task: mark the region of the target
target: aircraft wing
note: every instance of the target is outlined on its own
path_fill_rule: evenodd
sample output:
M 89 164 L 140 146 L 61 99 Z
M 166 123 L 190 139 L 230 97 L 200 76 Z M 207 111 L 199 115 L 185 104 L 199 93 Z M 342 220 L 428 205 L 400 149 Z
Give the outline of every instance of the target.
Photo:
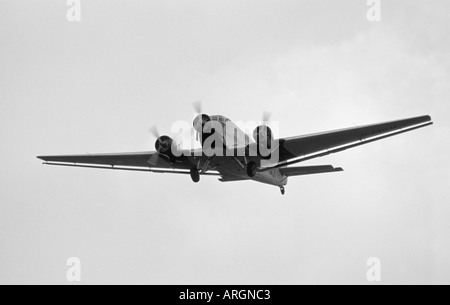
M 263 168 L 261 170 L 266 170 L 274 168 L 283 167 L 300 162 L 338 152 L 386 138 L 427 126 L 433 124 L 430 116 L 422 116 L 412 118 L 350 128 L 302 136 L 280 139 L 279 148 L 280 159 L 278 164 Z
M 181 159 L 174 163 L 170 163 L 166 161 L 166 157 L 155 152 L 143 152 L 139 153 L 128 153 L 106 154 L 67 155 L 51 156 L 38 156 L 37 158 L 43 160 L 46 165 L 77 167 L 103 169 L 123 170 L 132 171 L 143 171 L 159 173 L 189 174 L 190 166 L 186 159 Z M 200 173 L 206 175 L 219 175 L 219 174 L 207 172 L 209 173 Z

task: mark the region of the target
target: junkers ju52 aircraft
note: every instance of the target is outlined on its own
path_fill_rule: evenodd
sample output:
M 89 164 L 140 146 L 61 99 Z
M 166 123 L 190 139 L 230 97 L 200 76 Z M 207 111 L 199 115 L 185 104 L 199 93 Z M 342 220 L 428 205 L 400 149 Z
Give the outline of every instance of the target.
M 38 156 L 46 165 L 53 165 L 105 169 L 139 171 L 145 171 L 159 173 L 185 174 L 190 176 L 193 182 L 198 183 L 201 175 L 211 175 L 219 177 L 219 181 L 226 182 L 251 180 L 279 187 L 284 196 L 288 177 L 295 176 L 343 171 L 343 169 L 329 165 L 319 166 L 300 166 L 292 167 L 291 165 L 348 149 L 407 132 L 433 124 L 430 116 L 424 116 L 313 134 L 275 139 L 271 129 L 266 123 L 259 126 L 253 131 L 253 139 L 236 126 L 232 121 L 223 116 L 202 114 L 199 105 L 197 107 L 198 116 L 194 119 L 193 126 L 202 148 L 194 149 L 183 149 L 169 136 L 158 136 L 155 145 L 155 151 L 149 152 L 52 156 Z

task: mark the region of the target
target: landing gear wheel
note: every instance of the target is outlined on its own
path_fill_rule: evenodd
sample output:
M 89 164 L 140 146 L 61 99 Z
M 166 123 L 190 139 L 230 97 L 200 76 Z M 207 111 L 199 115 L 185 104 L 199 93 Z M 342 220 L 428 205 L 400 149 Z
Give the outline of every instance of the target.
M 247 169 L 247 175 L 252 178 L 256 175 L 257 167 L 255 162 L 250 162 L 249 164 L 248 162 Z
M 190 175 L 192 180 L 194 183 L 198 183 L 200 180 L 200 176 L 199 172 L 197 168 L 192 168 L 190 171 Z
M 285 193 L 285 188 L 284 187 L 280 187 L 281 194 L 284 195 Z

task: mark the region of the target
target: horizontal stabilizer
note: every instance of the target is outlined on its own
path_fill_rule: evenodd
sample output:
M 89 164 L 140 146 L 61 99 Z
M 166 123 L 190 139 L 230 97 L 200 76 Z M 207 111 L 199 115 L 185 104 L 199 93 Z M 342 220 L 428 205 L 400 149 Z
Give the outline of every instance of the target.
M 286 176 L 294 176 L 307 175 L 323 173 L 337 172 L 341 172 L 344 170 L 341 168 L 336 168 L 330 165 L 327 165 L 323 166 L 316 166 L 294 167 L 290 167 L 280 168 L 281 173 Z

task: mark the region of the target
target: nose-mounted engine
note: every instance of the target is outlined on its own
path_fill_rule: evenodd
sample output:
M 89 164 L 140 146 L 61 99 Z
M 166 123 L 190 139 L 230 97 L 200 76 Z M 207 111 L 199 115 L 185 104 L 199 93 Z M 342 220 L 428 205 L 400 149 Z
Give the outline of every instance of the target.
M 211 118 L 208 115 L 204 114 L 200 114 L 194 119 L 193 123 L 193 127 L 197 133 L 197 140 L 200 140 L 202 147 L 205 141 L 210 135 L 214 133 L 214 129 L 212 128 L 205 128 L 205 125 L 210 122 L 211 122 Z
M 193 126 L 195 130 L 199 133 L 202 133 L 205 125 L 207 122 L 211 121 L 211 119 L 208 115 L 204 114 L 200 114 L 194 119 L 193 123 Z

